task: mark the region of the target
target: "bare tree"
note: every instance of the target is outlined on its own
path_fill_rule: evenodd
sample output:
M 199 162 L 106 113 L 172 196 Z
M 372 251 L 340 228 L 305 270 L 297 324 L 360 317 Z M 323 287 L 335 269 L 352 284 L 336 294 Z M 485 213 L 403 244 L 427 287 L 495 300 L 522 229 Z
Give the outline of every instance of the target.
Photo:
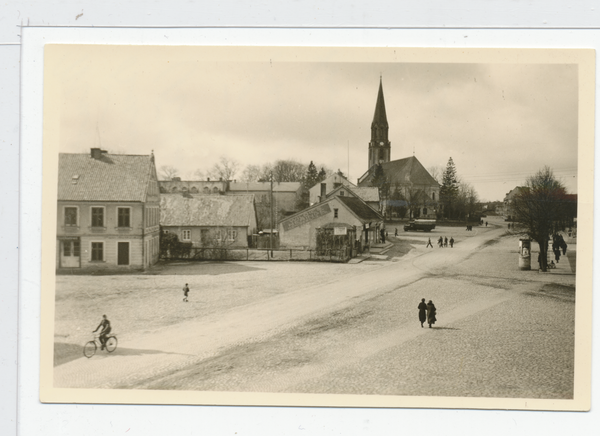
M 520 192 L 515 195 L 512 205 L 516 221 L 527 235 L 538 243 L 540 252 L 540 267 L 544 273 L 547 269 L 547 261 L 548 241 L 551 235 L 564 228 L 569 219 L 568 212 L 569 203 L 565 188 L 554 176 L 552 170 L 546 166 L 535 174 L 527 179 L 526 186 L 520 188 Z
M 232 180 L 237 172 L 240 164 L 236 161 L 228 158 L 224 156 L 221 156 L 218 163 L 213 166 L 207 173 L 208 176 L 217 179 Z
M 442 183 L 443 178 L 444 168 L 440 166 L 432 166 L 427 169 L 427 170 L 432 177 L 440 184 Z
M 159 177 L 163 180 L 172 180 L 173 177 L 177 177 L 179 174 L 179 170 L 174 167 L 170 165 L 165 165 L 160 167 L 159 172 Z
M 273 180 L 276 182 L 301 182 L 305 172 L 306 165 L 294 160 L 288 159 L 290 160 L 278 160 L 273 165 L 268 168 L 269 172 L 273 174 Z M 266 165 L 264 169 L 268 169 Z
M 254 165 L 250 164 L 244 169 L 241 177 L 241 181 L 246 182 L 257 182 L 261 177 L 263 171 L 260 165 Z

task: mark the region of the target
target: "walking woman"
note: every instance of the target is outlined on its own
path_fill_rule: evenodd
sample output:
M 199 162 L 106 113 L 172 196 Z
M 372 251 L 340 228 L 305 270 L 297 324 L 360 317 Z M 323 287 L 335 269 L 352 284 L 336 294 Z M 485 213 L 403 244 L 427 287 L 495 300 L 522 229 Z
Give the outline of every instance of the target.
M 427 323 L 429 324 L 429 328 L 432 328 L 432 324 L 435 324 L 436 320 L 436 310 L 435 306 L 432 301 L 430 299 L 426 306 L 427 312 Z
M 425 302 L 425 298 L 423 298 L 418 306 L 419 312 L 419 319 L 421 323 L 421 327 L 423 328 L 423 325 L 426 320 L 426 316 L 427 306 Z

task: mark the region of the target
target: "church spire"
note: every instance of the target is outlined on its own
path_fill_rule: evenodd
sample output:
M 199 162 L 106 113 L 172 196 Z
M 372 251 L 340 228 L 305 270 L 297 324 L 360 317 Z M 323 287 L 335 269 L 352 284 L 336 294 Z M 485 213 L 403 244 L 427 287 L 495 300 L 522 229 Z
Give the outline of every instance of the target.
M 372 123 L 372 128 L 377 125 L 386 129 L 388 128 L 387 118 L 386 113 L 384 97 L 382 83 L 382 78 L 380 75 L 380 84 L 377 99 L 375 111 L 374 116 Z
M 384 97 L 382 83 L 382 78 L 380 75 L 380 83 L 373 120 L 371 126 L 371 140 L 369 144 L 369 168 L 370 168 L 379 163 L 390 162 L 391 143 L 388 139 L 388 134 L 389 126 L 387 120 Z

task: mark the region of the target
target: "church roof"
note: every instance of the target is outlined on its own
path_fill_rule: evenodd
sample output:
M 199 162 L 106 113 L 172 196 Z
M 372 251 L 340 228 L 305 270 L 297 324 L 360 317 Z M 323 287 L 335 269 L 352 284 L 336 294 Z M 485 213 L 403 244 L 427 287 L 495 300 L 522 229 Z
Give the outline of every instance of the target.
M 372 127 L 377 124 L 381 126 L 389 127 L 388 126 L 384 98 L 382 85 L 382 81 L 380 78 L 380 83 L 376 105 L 375 111 L 372 124 Z
M 392 187 L 395 183 L 402 184 L 410 183 L 416 185 L 422 185 L 439 186 L 439 184 L 429 173 L 418 160 L 415 156 L 382 163 L 382 165 L 385 175 L 389 177 Z M 372 166 L 360 179 L 359 186 L 368 186 L 374 174 L 376 166 Z

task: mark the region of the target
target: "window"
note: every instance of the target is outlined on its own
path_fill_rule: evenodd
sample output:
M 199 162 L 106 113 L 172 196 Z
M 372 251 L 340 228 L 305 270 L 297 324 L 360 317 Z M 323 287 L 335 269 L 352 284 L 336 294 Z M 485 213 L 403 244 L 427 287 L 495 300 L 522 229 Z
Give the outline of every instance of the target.
M 64 241 L 63 244 L 63 255 L 66 256 L 71 256 L 71 242 L 69 241 Z
M 117 207 L 118 215 L 118 227 L 131 227 L 130 224 L 130 214 L 131 210 L 132 209 L 128 208 L 119 207 L 118 209 Z
M 92 245 L 91 258 L 92 261 L 103 261 L 103 242 L 92 242 L 91 245 Z
M 341 192 L 340 190 L 340 196 L 344 196 L 345 194 L 346 193 L 342 190 Z
M 237 235 L 237 231 L 235 230 L 227 230 L 227 236 L 230 241 L 232 241 L 236 240 Z
M 334 218 L 338 218 L 338 209 L 336 209 L 338 208 L 334 209 Z
M 75 256 L 79 257 L 80 255 L 80 241 L 78 240 L 74 241 L 73 242 L 73 256 Z
M 187 240 L 187 241 L 191 240 L 191 230 L 183 230 L 182 233 L 182 240 Z
M 77 208 L 75 207 L 65 207 L 64 210 L 64 222 L 65 226 L 77 226 Z
M 104 208 L 100 207 L 92 207 L 92 227 L 104 227 Z
M 436 201 L 435 200 L 435 192 L 433 192 L 432 195 L 432 200 Z

